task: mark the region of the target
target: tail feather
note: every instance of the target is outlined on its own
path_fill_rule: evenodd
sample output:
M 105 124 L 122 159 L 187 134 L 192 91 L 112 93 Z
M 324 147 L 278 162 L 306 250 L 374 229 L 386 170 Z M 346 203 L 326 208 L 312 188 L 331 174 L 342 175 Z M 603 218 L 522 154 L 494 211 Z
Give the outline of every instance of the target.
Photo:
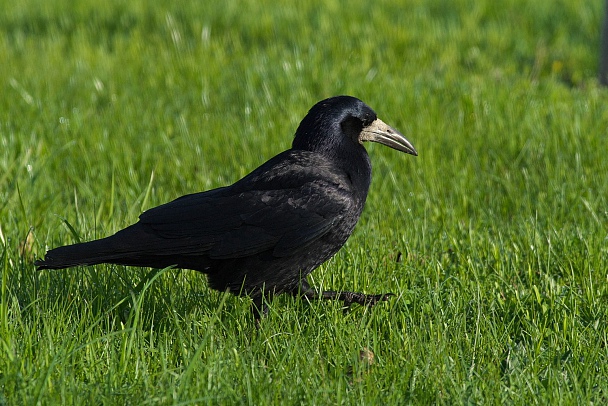
M 166 239 L 152 233 L 139 223 L 138 223 L 119 231 L 112 236 L 97 240 L 55 248 L 47 252 L 43 260 L 37 260 L 35 264 L 39 270 L 48 269 L 60 269 L 78 266 L 85 266 L 103 263 L 132 266 L 163 268 L 173 265 L 182 268 L 197 270 L 207 273 L 213 264 L 199 244 L 187 239 Z
M 51 250 L 46 253 L 44 260 L 36 260 L 35 265 L 40 269 L 59 269 L 82 265 L 92 265 L 106 262 L 110 263 L 117 258 L 117 254 L 112 248 L 113 244 L 106 239 L 102 239 L 89 242 L 59 247 Z
M 103 263 L 125 264 L 136 257 L 141 248 L 138 243 L 141 239 L 141 230 L 137 224 L 122 230 L 112 236 L 101 239 L 88 242 L 59 247 L 48 251 L 44 259 L 35 261 L 35 265 L 40 269 L 59 269 L 77 266 L 93 265 Z

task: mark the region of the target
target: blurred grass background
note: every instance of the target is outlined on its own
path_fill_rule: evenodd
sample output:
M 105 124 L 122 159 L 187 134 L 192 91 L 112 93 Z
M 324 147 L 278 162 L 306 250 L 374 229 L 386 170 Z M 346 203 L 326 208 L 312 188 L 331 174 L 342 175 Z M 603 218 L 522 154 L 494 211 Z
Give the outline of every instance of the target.
M 608 94 L 596 82 L 602 7 L 601 1 L 360 1 L 242 2 L 42 1 L 1 2 L 0 27 L 0 227 L 2 274 L 0 313 L 0 404 L 236 404 L 562 403 L 605 403 L 608 395 L 607 341 L 608 174 Z M 105 236 L 136 221 L 141 211 L 185 194 L 230 184 L 290 145 L 297 124 L 315 102 L 340 93 L 361 98 L 413 142 L 420 154 L 416 159 L 376 145 L 367 145 L 375 170 L 366 210 L 357 229 L 342 251 L 312 275 L 316 287 L 397 293 L 395 300 L 369 311 L 358 307 L 345 316 L 338 304 L 279 298 L 258 331 L 250 318 L 248 301 L 209 290 L 202 276 L 189 271 L 163 271 L 144 286 L 149 270 L 106 266 L 37 272 L 32 262 L 48 248 L 76 242 L 64 219 L 83 240 Z

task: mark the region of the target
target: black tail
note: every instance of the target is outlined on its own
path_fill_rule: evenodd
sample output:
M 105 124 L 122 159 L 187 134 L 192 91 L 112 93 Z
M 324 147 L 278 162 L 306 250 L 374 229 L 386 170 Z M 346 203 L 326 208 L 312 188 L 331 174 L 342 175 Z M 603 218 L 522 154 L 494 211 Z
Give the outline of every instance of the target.
M 44 260 L 36 260 L 35 265 L 40 269 L 59 269 L 82 265 L 92 265 L 107 262 L 112 262 L 111 259 L 117 255 L 112 249 L 113 244 L 107 239 L 102 239 L 89 242 L 60 247 L 51 250 L 46 253 Z
M 59 269 L 77 266 L 93 265 L 103 263 L 128 264 L 133 261 L 135 254 L 138 250 L 138 243 L 141 239 L 141 231 L 137 224 L 120 231 L 112 236 L 97 240 L 55 248 L 47 252 L 44 259 L 35 261 L 35 265 L 40 269 Z
M 159 268 L 161 269 L 169 266 L 197 270 L 207 273 L 212 264 L 204 251 L 197 252 L 197 246 L 192 247 L 193 243 L 187 239 L 169 239 L 158 236 L 147 230 L 141 223 L 137 223 L 124 229 L 109 237 L 89 242 L 60 247 L 48 251 L 43 260 L 36 260 L 35 265 L 40 269 L 59 269 L 77 266 L 85 266 L 103 263 L 131 266 Z

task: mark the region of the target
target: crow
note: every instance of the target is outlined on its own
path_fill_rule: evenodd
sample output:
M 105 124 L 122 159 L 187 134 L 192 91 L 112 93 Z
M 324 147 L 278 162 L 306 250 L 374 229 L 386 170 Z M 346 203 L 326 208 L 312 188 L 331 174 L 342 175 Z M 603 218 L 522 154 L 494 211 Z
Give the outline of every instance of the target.
M 267 311 L 267 306 L 274 295 L 286 293 L 311 299 L 335 299 L 343 301 L 347 308 L 352 303 L 370 306 L 387 299 L 391 293 L 371 295 L 355 292 L 317 291 L 308 284 L 307 275 L 334 255 L 346 242 L 362 213 L 371 181 L 371 162 L 362 142 L 373 141 L 415 156 L 418 152 L 402 134 L 379 119 L 374 111 L 359 99 L 349 96 L 336 96 L 321 101 L 313 106 L 297 128 L 291 148 L 275 156 L 232 185 L 203 192 L 186 195 L 142 213 L 138 222 L 106 238 L 52 249 L 47 252 L 44 259 L 34 262 L 38 269 L 57 269 L 106 263 L 130 266 L 160 268 L 172 266 L 204 272 L 212 289 L 252 298 L 253 314 L 257 320 Z

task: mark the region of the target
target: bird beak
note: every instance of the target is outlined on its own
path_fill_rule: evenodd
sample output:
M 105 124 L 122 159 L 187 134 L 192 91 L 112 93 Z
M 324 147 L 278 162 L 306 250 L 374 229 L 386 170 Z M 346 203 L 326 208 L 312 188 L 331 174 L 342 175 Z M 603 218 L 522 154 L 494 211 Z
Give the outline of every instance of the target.
M 377 142 L 399 151 L 407 153 L 416 156 L 418 155 L 416 150 L 412 144 L 398 131 L 385 123 L 381 119 L 376 119 L 369 125 L 363 128 L 360 137 L 360 141 L 366 141 Z

